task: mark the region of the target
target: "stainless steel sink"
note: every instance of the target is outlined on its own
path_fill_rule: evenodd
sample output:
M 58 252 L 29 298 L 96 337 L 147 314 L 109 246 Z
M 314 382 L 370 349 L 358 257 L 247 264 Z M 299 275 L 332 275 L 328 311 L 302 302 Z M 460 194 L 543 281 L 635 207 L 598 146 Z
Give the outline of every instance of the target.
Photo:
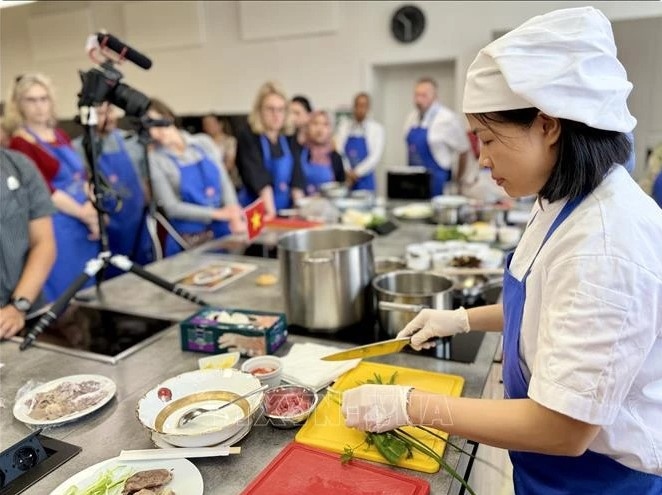
M 62 353 L 106 363 L 114 364 L 161 338 L 165 330 L 178 323 L 170 319 L 92 308 L 72 303 L 64 313 L 47 329 L 40 335 L 32 345 Z M 23 337 L 18 336 L 11 339 L 19 343 L 23 341 Z M 29 329 L 35 320 L 27 323 Z

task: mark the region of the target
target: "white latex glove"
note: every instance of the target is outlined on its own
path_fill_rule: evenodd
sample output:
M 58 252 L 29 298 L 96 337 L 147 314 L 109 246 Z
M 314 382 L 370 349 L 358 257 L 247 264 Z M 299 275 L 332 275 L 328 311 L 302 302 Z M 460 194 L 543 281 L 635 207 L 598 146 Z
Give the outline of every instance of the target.
M 411 337 L 410 345 L 414 350 L 428 349 L 436 345 L 435 339 L 439 337 L 445 337 L 454 335 L 458 333 L 467 333 L 470 329 L 467 311 L 462 307 L 455 310 L 440 310 L 424 309 L 418 313 L 416 317 L 397 335 L 397 338 Z
M 404 425 L 412 425 L 407 410 L 409 393 L 412 388 L 408 386 L 388 385 L 367 384 L 345 391 L 342 400 L 342 412 L 346 421 L 346 426 L 366 431 L 378 433 L 389 431 Z

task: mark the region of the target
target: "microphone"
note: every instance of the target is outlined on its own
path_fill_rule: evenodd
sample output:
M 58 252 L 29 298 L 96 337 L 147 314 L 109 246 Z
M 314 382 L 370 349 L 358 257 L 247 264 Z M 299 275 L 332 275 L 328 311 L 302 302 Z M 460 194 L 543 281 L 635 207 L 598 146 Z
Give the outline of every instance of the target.
M 126 44 L 111 34 L 105 33 L 97 33 L 96 36 L 101 48 L 106 47 L 120 55 L 121 58 L 127 59 L 143 69 L 147 70 L 151 68 L 152 62 L 149 58 Z

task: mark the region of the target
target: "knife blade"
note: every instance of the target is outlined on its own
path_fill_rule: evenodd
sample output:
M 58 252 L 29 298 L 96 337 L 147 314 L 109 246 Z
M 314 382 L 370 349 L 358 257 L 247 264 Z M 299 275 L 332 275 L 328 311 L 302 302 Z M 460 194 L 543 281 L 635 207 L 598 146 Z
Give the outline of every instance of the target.
M 400 352 L 410 341 L 409 337 L 403 338 L 396 338 L 362 346 L 355 347 L 347 350 L 335 353 L 320 358 L 325 361 L 340 361 L 352 359 L 378 356 Z

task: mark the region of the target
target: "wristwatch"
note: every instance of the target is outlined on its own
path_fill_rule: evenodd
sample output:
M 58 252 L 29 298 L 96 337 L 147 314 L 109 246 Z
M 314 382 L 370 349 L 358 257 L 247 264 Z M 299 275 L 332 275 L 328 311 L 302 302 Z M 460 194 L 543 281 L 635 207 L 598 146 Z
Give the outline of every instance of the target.
M 24 313 L 27 313 L 30 309 L 33 303 L 28 299 L 24 297 L 12 297 L 10 300 L 10 304 L 12 304 L 15 308 Z

